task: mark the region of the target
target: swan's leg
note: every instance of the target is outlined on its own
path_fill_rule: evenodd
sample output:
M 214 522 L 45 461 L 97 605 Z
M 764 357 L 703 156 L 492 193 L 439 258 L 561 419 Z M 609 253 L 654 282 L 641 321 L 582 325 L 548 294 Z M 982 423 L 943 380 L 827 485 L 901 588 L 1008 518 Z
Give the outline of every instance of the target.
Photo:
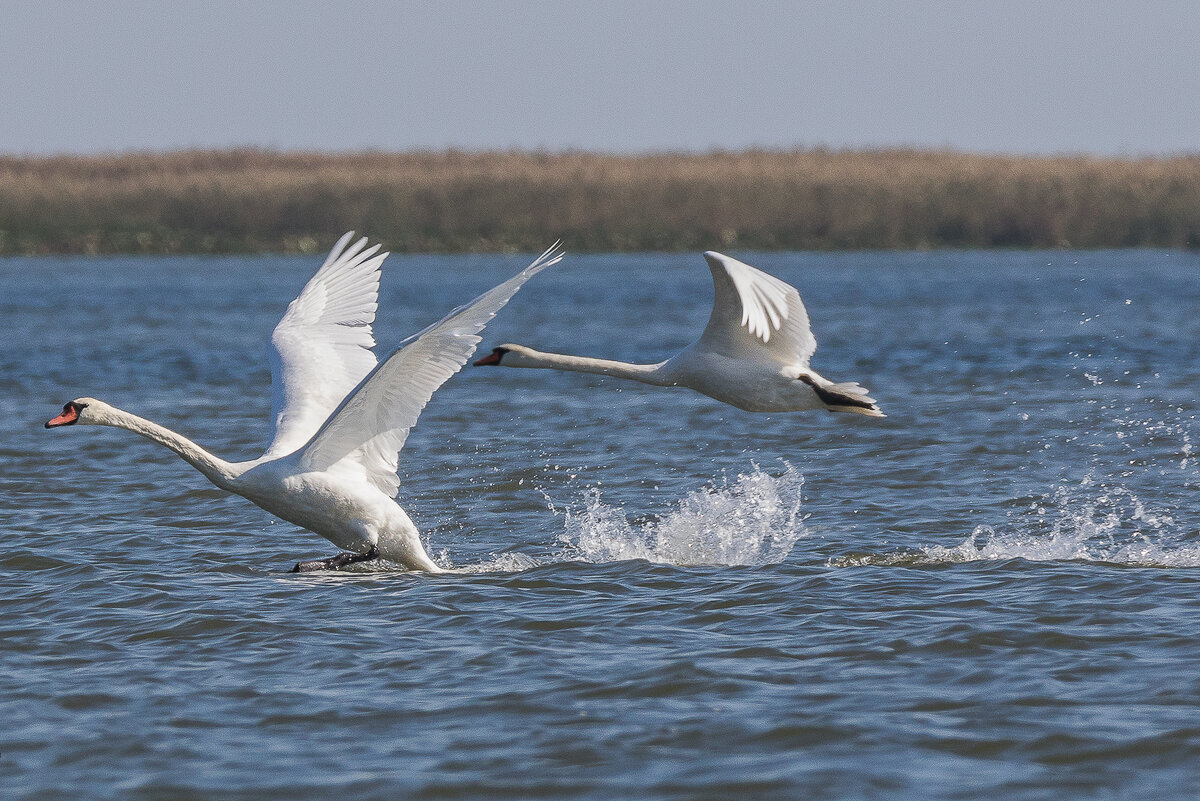
M 296 573 L 326 570 L 338 570 L 350 564 L 372 560 L 378 558 L 378 547 L 373 545 L 365 554 L 344 552 L 325 559 L 300 562 L 295 565 L 290 572 Z

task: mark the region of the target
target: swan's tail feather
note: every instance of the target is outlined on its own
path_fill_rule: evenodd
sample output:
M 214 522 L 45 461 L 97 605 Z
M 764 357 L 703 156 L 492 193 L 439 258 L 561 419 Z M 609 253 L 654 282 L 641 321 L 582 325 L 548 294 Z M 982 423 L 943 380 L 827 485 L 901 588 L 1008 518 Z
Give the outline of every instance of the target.
M 856 382 L 833 383 L 813 374 L 801 374 L 798 379 L 809 385 L 829 411 L 851 413 L 874 417 L 886 417 L 866 389 Z

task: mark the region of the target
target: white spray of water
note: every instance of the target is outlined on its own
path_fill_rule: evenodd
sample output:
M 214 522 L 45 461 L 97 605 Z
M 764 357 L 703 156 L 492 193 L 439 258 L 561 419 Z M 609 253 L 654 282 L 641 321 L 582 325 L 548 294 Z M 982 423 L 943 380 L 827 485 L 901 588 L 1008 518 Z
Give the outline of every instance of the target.
M 932 545 L 915 550 L 879 555 L 859 555 L 831 562 L 835 565 L 920 565 L 1018 559 L 1033 561 L 1078 561 L 1149 567 L 1200 567 L 1200 545 L 1186 524 L 1178 522 L 1173 510 L 1151 509 L 1125 486 L 1102 486 L 1090 474 L 1076 487 L 1058 486 L 1051 495 L 1008 515 L 1008 522 L 999 529 L 984 525 L 977 526 L 965 540 L 954 546 Z
M 965 541 L 951 548 L 935 546 L 922 549 L 929 560 L 958 562 L 1020 558 L 1032 561 L 1057 561 L 1064 560 L 1100 562 L 1133 566 L 1184 567 L 1200 566 L 1200 544 L 1182 540 L 1191 538 L 1167 511 L 1149 509 L 1135 494 L 1123 487 L 1109 487 L 1092 495 L 1090 477 L 1076 489 L 1059 486 L 1049 504 L 1032 504 L 1025 514 L 1011 517 L 1015 531 L 997 531 L 987 526 L 978 526 Z M 1052 514 L 1048 532 L 1029 516 L 1043 517 Z
M 963 541 L 953 546 L 934 545 L 885 554 L 860 554 L 831 561 L 836 565 L 911 565 L 1019 559 L 1034 561 L 1077 561 L 1148 567 L 1200 567 L 1200 534 L 1191 502 L 1200 483 L 1200 470 L 1191 436 L 1197 415 L 1150 398 L 1141 403 L 1113 399 L 1099 402 L 1094 415 L 1079 431 L 1055 441 L 1062 448 L 1073 448 L 1092 463 L 1078 483 L 1059 483 L 1050 492 L 1017 509 L 1011 509 L 1001 524 L 977 526 Z M 1145 503 L 1132 488 L 1152 486 L 1155 500 Z
M 727 482 L 688 493 L 670 513 L 643 523 L 631 523 L 622 507 L 604 503 L 598 490 L 590 490 L 583 511 L 566 513 L 562 558 L 591 563 L 635 559 L 677 565 L 764 565 L 782 562 L 805 532 L 801 513 L 803 476 L 788 463 L 782 475 L 772 476 L 758 467 Z
M 597 487 L 586 490 L 582 509 L 564 511 L 564 532 L 559 538 L 557 552 L 539 559 L 522 553 L 501 553 L 483 564 L 451 568 L 457 572 L 515 572 L 547 564 L 570 562 L 600 563 L 627 560 L 638 560 L 682 566 L 719 565 L 767 565 L 782 562 L 805 532 L 801 508 L 803 477 L 792 465 L 785 463 L 782 475 L 773 476 L 755 464 L 750 472 L 688 493 L 673 510 L 644 522 L 631 522 L 622 506 L 606 503 Z M 560 512 L 547 496 L 547 504 L 552 512 Z M 440 555 L 443 566 L 450 567 L 445 554 Z

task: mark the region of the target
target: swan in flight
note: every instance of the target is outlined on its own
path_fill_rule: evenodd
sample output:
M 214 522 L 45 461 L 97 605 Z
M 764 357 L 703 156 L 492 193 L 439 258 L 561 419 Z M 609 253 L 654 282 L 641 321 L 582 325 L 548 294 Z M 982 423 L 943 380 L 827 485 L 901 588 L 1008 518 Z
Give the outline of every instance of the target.
M 381 558 L 418 570 L 441 571 L 425 552 L 415 525 L 396 501 L 398 453 L 432 394 L 467 362 L 481 339 L 478 334 L 529 278 L 562 260 L 562 251 L 558 242 L 519 273 L 411 337 L 376 363 L 372 325 L 376 314 L 381 265 L 388 254 L 363 238 L 351 244 L 352 231 L 337 241 L 326 261 L 291 303 L 270 337 L 273 436 L 263 456 L 252 461 L 226 462 L 174 431 L 90 397 L 69 401 L 45 428 L 92 424 L 124 428 L 172 450 L 220 488 L 242 496 L 280 518 L 321 535 L 346 551 L 331 558 L 297 563 L 292 572 L 338 569 L 348 564 Z
M 855 382 L 833 383 L 808 367 L 817 344 L 805 308 L 797 290 L 785 282 L 731 257 L 711 251 L 703 253 L 712 274 L 715 292 L 712 315 L 699 339 L 674 357 L 657 364 L 639 364 L 542 352 L 517 344 L 502 344 L 473 365 L 555 369 L 613 376 L 659 386 L 684 386 L 749 412 L 778 412 L 820 409 L 879 417 L 885 416 L 865 389 Z

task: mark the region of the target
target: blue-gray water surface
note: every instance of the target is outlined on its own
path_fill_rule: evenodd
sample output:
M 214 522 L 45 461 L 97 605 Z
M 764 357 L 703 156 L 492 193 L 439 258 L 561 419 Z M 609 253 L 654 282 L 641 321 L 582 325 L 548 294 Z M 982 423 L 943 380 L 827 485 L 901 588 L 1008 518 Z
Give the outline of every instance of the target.
M 173 454 L 122 430 L 41 427 L 70 398 L 89 394 L 167 425 L 228 459 L 254 458 L 265 444 L 270 396 L 264 342 L 287 304 L 319 264 L 319 257 L 0 260 L 0 665 L 0 785 L 6 798 L 253 799 L 944 799 L 1185 798 L 1200 795 L 1200 426 L 1200 254 L 1153 252 L 735 254 L 799 287 L 820 345 L 812 366 L 828 378 L 863 382 L 889 416 L 881 420 L 823 413 L 749 414 L 695 394 L 576 374 L 467 367 L 432 398 L 401 455 L 400 496 L 446 575 L 369 570 L 339 575 L 286 574 L 294 561 L 334 554 L 333 545 L 214 488 Z M 647 362 L 661 360 L 694 339 L 708 318 L 712 284 L 700 255 L 572 256 L 528 284 L 485 332 L 484 346 L 513 341 L 548 350 Z M 392 256 L 385 265 L 376 334 L 382 346 L 396 342 L 524 266 L 527 256 Z

